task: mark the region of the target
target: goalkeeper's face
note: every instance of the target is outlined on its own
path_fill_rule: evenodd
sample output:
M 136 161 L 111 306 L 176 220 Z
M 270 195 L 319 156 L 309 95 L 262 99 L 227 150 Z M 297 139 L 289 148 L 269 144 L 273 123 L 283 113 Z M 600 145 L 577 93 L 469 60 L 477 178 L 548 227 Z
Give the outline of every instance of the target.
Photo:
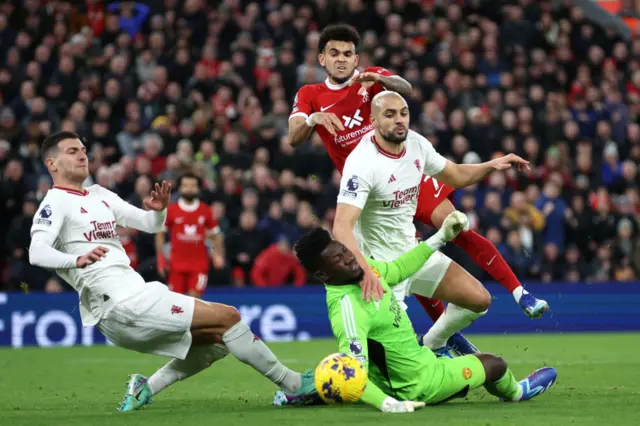
M 340 242 L 334 240 L 321 252 L 318 264 L 318 271 L 316 274 L 322 281 L 328 284 L 338 285 L 345 284 L 353 284 L 358 282 L 362 279 L 364 272 L 358 263 L 353 253 Z

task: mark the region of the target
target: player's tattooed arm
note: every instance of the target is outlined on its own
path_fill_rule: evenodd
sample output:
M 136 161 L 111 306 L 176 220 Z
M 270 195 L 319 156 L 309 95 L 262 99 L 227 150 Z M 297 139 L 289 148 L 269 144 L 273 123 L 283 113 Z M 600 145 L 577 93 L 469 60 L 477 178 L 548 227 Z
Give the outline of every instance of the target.
M 403 96 L 409 96 L 412 91 L 412 86 L 408 81 L 401 77 L 396 75 L 388 75 L 386 76 L 376 72 L 363 72 L 354 77 L 350 84 L 361 83 L 379 83 L 387 90 L 396 92 Z
M 403 78 L 399 76 L 395 75 L 396 76 L 381 76 L 379 82 L 383 86 L 388 90 L 396 92 L 403 96 L 409 96 L 412 91 L 412 85 L 408 81 Z

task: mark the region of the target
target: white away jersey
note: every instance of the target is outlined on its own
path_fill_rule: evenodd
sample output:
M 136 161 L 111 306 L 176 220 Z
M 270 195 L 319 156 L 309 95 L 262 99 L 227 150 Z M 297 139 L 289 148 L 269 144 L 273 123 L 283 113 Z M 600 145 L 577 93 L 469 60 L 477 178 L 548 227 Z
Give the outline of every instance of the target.
M 30 251 L 47 248 L 38 244 L 43 244 L 68 255 L 67 266 L 63 269 L 56 269 L 57 274 L 73 287 L 79 293 L 81 317 L 85 325 L 95 325 L 103 315 L 103 304 L 109 300 L 114 303 L 140 291 L 144 281 L 135 283 L 114 281 L 108 278 L 122 272 L 122 268 L 133 272 L 130 266 L 130 261 L 123 248 L 116 230 L 116 225 L 144 230 L 150 232 L 161 230 L 167 213 L 146 212 L 127 203 L 114 193 L 96 184 L 87 188 L 84 193 L 75 190 L 53 187 L 45 196 L 34 218 L 31 230 L 32 244 Z M 99 246 L 107 247 L 109 251 L 103 259 L 83 269 L 76 268 L 74 260 Z M 39 257 L 37 253 L 29 256 L 33 258 Z
M 366 134 L 347 159 L 342 176 L 338 202 L 358 206 L 362 211 L 355 228 L 355 234 L 361 250 L 365 256 L 384 261 L 392 261 L 414 246 L 416 230 L 412 220 L 416 212 L 419 189 L 423 174 L 433 176 L 442 171 L 446 164 L 446 159 L 437 153 L 429 141 L 417 133 L 410 130 L 402 153 L 395 155 L 384 151 L 375 140 L 375 131 Z

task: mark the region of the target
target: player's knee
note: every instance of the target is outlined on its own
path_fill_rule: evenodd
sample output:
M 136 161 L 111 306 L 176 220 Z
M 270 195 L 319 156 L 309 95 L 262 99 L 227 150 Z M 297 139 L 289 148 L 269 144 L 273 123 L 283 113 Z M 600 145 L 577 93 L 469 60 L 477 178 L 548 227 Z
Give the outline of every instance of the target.
M 226 329 L 230 328 L 236 324 L 241 321 L 241 316 L 239 312 L 235 307 L 226 305 L 222 305 L 223 307 L 222 317 L 223 321 L 223 325 Z
M 485 313 L 489 308 L 491 304 L 491 296 L 489 292 L 485 288 L 481 286 L 477 293 L 472 305 L 469 309 L 476 313 Z
M 494 365 L 493 370 L 494 368 L 493 376 L 495 377 L 493 381 L 494 381 L 498 380 L 504 376 L 507 371 L 507 365 L 506 361 L 502 358 L 494 355 L 493 360 Z
M 490 383 L 498 380 L 504 376 L 507 370 L 507 365 L 506 361 L 502 358 L 491 354 L 480 354 L 476 356 L 481 360 L 485 371 L 486 378 L 486 382 Z
M 480 304 L 479 308 L 481 308 L 481 312 L 486 312 L 490 308 L 492 301 L 492 299 L 490 294 L 483 286 L 483 290 L 482 295 L 480 299 Z

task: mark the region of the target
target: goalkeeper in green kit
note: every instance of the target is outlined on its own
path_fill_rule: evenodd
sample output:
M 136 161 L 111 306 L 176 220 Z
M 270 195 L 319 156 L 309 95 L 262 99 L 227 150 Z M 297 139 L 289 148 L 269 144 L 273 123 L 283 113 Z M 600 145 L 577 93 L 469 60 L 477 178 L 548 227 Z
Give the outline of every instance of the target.
M 354 256 L 345 246 L 331 238 L 328 232 L 320 228 L 314 228 L 296 243 L 296 253 L 303 266 L 326 284 L 327 303 L 332 329 L 339 344 L 339 351 L 353 355 L 363 363 L 368 372 L 369 381 L 361 401 L 384 412 L 411 412 L 428 404 L 435 404 L 466 396 L 468 391 L 484 386 L 487 391 L 505 401 L 521 401 L 528 400 L 546 391 L 555 381 L 557 374 L 555 369 L 549 367 L 540 369 L 518 383 L 502 358 L 488 354 L 467 355 L 455 358 L 437 358 L 431 350 L 418 344 L 413 327 L 407 315 L 390 291 L 390 287 L 402 282 L 418 271 L 432 254 L 454 238 L 464 228 L 468 228 L 468 219 L 463 213 L 456 211 L 448 216 L 439 231 L 427 240 L 392 262 L 379 262 L 369 258 L 368 263 L 386 291 L 380 302 L 367 302 L 362 299 L 359 285 L 363 272 Z M 318 395 L 288 394 L 278 391 L 273 405 L 305 405 L 321 401 Z

